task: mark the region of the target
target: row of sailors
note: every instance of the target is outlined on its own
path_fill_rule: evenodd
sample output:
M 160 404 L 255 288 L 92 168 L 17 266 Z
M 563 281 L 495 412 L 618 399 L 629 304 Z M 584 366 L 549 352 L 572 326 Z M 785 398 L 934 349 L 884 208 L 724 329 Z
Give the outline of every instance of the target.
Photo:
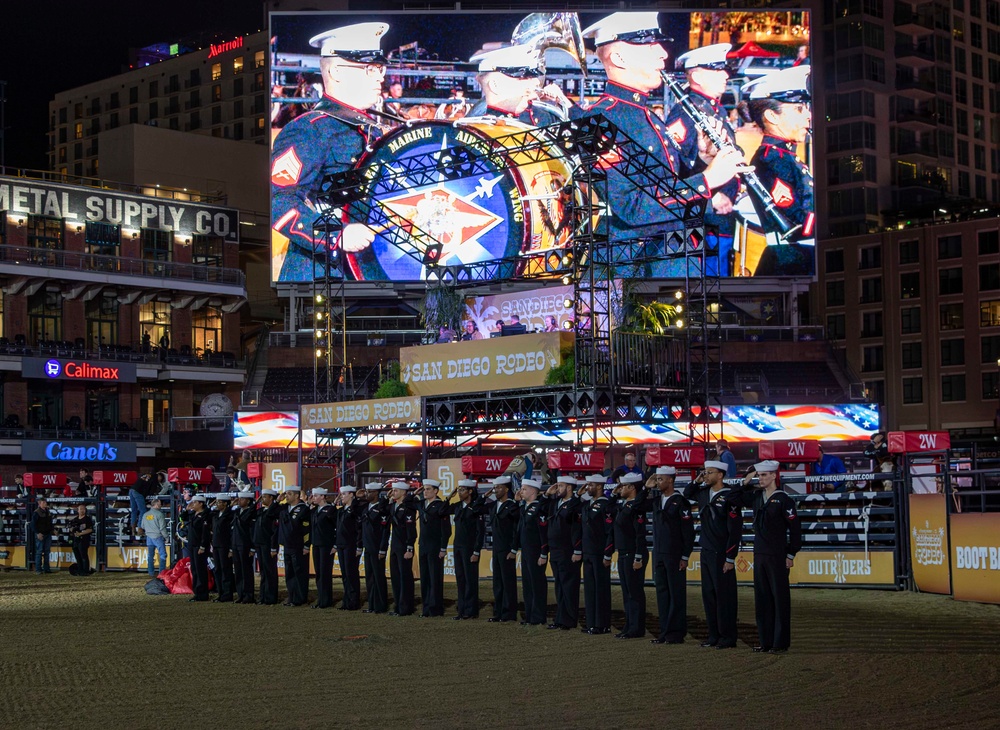
M 702 475 L 682 492 L 675 490 L 675 468 L 661 466 L 645 485 L 641 474 L 625 473 L 607 495 L 605 477 L 596 474 L 582 479 L 562 475 L 548 488 L 535 479 L 522 479 L 519 491 L 512 493 L 511 476 L 497 477 L 482 495 L 475 480 L 460 480 L 455 494 L 443 500 L 437 480 L 425 479 L 417 491 L 406 482 L 370 483 L 362 490 L 343 486 L 337 496 L 314 488 L 311 507 L 302 500 L 300 486 L 287 487 L 280 501 L 276 491 L 265 489 L 257 503 L 252 492 L 240 492 L 233 510 L 223 496 L 213 512 L 201 494 L 189 503 L 189 533 L 195 601 L 208 600 L 208 553 L 213 553 L 220 601 L 271 604 L 278 602 L 277 558 L 280 545 L 283 551 L 288 606 L 305 605 L 309 586 L 308 558 L 312 555 L 318 598 L 313 608 L 333 607 L 333 556 L 339 561 L 344 587 L 343 611 L 361 609 L 360 560 L 364 555 L 368 613 L 389 613 L 389 598 L 385 570 L 388 559 L 395 616 L 415 613 L 414 556 L 418 556 L 423 617 L 443 616 L 444 558 L 452 542 L 458 595 L 456 621 L 479 616 L 479 574 L 487 521 L 492 533 L 493 612 L 489 622 L 504 623 L 518 621 L 517 556 L 521 560 L 522 625 L 543 625 L 547 623 L 548 568 L 553 578 L 557 609 L 548 629 L 569 631 L 580 624 L 580 585 L 584 588 L 584 632 L 591 635 L 611 634 L 611 567 L 615 554 L 625 611 L 625 625 L 615 638 L 628 639 L 646 636 L 644 583 L 647 564 L 651 562 L 659 617 L 657 644 L 682 644 L 687 633 L 686 572 L 695 543 L 694 516 L 701 520 L 700 549 L 703 600 L 709 634 L 702 647 L 735 648 L 737 620 L 736 561 L 742 538 L 742 508 L 754 509 L 754 581 L 759 644 L 754 651 L 784 652 L 790 644 L 789 572 L 802 541 L 794 500 L 778 488 L 777 461 L 759 462 L 738 487 L 725 487 L 726 462 L 707 461 Z M 254 596 L 254 556 L 260 564 L 260 595 Z M 648 523 L 652 526 L 653 552 L 647 545 Z

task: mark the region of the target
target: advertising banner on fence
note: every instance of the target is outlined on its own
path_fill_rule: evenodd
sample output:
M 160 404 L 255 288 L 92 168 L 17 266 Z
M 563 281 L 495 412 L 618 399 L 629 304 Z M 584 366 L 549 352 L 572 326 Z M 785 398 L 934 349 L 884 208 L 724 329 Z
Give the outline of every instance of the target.
M 449 459 L 429 459 L 427 463 L 427 476 L 440 482 L 440 497 L 445 500 L 456 491 L 458 481 L 464 478 L 462 458 L 451 458 Z
M 283 463 L 266 463 L 263 475 L 262 488 L 276 490 L 280 492 L 284 489 L 286 485 L 294 485 L 299 484 L 298 466 L 298 462 L 287 462 Z
M 143 571 L 147 570 L 148 550 L 144 544 L 140 546 L 108 546 L 106 556 L 106 565 L 108 569 L 135 570 Z M 168 543 L 166 551 L 167 555 L 166 562 L 168 566 L 172 565 L 172 549 Z M 154 568 L 158 568 L 160 558 L 158 550 L 155 557 Z
M 801 585 L 821 584 L 835 586 L 864 586 L 881 585 L 890 586 L 895 584 L 895 571 L 892 551 L 869 551 L 867 558 L 863 550 L 850 550 L 803 551 L 797 555 L 790 573 L 790 584 Z M 736 558 L 737 581 L 742 584 L 753 584 L 753 555 L 752 551 L 743 551 Z M 701 581 L 700 554 L 696 549 L 692 555 L 687 571 L 688 581 Z
M 301 423 L 303 429 L 326 429 L 367 427 L 419 422 L 422 418 L 420 397 L 405 397 L 401 398 L 386 398 L 346 402 L 305 405 L 301 407 Z
M 993 513 L 975 514 L 952 514 L 950 523 L 953 595 L 955 599 L 1000 604 L 1000 514 Z
M 909 494 L 910 531 L 909 540 L 912 569 L 915 583 L 920 591 L 947 595 L 951 593 L 950 570 L 948 547 L 948 521 L 946 507 L 946 497 L 942 494 Z
M 493 338 L 486 340 L 407 347 L 400 350 L 401 377 L 414 394 L 426 396 L 526 388 L 544 385 L 549 370 L 562 364 L 561 351 L 572 346 L 572 334 L 565 332 L 548 332 Z

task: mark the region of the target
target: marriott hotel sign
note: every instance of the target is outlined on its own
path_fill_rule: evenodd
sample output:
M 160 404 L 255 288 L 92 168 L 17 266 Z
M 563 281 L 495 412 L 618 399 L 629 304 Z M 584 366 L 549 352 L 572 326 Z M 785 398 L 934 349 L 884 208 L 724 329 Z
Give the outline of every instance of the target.
M 22 376 L 26 378 L 34 378 L 56 380 L 87 381 L 96 381 L 108 383 L 136 383 L 137 369 L 135 363 L 91 361 L 73 359 L 41 358 L 22 358 Z
M 39 215 L 63 219 L 67 223 L 81 224 L 91 222 L 117 225 L 123 228 L 170 230 L 181 236 L 203 235 L 222 238 L 229 242 L 239 242 L 238 210 L 197 203 L 123 193 L 117 191 L 64 185 L 26 179 L 0 176 L 0 211 L 6 211 L 9 216 Z

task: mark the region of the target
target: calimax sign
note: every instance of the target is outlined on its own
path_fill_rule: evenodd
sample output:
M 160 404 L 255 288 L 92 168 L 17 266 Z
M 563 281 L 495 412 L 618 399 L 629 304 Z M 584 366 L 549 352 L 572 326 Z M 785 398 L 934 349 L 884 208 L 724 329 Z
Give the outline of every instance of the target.
M 132 363 L 104 362 L 100 361 L 85 361 L 77 359 L 41 358 L 23 358 L 22 363 L 22 376 L 28 378 L 39 378 L 65 380 L 78 380 L 98 381 L 110 383 L 136 383 L 136 365 Z

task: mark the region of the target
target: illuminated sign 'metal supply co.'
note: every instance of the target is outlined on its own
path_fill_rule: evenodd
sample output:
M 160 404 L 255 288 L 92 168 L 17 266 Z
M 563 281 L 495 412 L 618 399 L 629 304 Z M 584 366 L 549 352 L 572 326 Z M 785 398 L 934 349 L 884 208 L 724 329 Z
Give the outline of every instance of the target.
M 81 361 L 73 359 L 39 358 L 23 358 L 22 363 L 22 376 L 28 378 L 42 378 L 56 380 L 82 380 L 112 383 L 136 383 L 136 365 L 132 363 L 89 361 Z

